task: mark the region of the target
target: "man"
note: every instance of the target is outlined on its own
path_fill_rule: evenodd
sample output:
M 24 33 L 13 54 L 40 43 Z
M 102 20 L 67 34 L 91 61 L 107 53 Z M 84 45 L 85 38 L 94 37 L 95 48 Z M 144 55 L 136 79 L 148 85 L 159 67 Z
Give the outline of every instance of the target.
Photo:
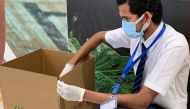
M 5 33 L 6 35 L 5 30 L 5 1 L 4 0 L 0 0 L 0 65 L 3 61 L 4 52 L 5 44 Z
M 162 9 L 161 0 L 117 0 L 119 7 L 119 13 L 122 18 L 122 28 L 117 29 L 110 31 L 105 31 L 99 32 L 93 36 L 82 46 L 78 52 L 68 63 L 63 70 L 60 76 L 62 76 L 66 74 L 73 69 L 76 64 L 83 58 L 85 57 L 95 48 L 101 43 L 105 41 L 115 48 L 123 47 L 130 48 L 130 52 L 133 58 L 132 61 L 133 62 L 140 57 L 140 60 L 134 65 L 134 69 L 136 76 L 133 92 L 130 94 L 120 94 L 114 95 L 118 101 L 118 105 L 121 107 L 133 109 L 145 109 L 151 106 L 154 108 L 184 109 L 187 109 L 187 84 L 189 72 L 190 64 L 189 47 L 187 42 L 184 36 L 162 21 L 162 15 L 163 17 Z M 99 104 L 103 102 L 108 100 L 113 95 L 108 94 L 91 91 L 75 86 L 65 84 L 64 82 L 58 81 L 57 87 L 57 91 L 60 96 L 64 99 L 70 101 L 87 101 Z

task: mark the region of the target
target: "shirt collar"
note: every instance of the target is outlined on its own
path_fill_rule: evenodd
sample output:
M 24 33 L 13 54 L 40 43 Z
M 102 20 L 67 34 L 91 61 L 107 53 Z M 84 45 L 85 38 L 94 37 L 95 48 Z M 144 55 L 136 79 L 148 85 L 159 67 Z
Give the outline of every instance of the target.
M 141 36 L 141 43 L 145 43 L 144 44 L 147 49 L 153 41 L 159 33 L 161 30 L 164 24 L 162 21 L 161 22 L 155 32 L 145 41 L 143 36 L 142 38 Z

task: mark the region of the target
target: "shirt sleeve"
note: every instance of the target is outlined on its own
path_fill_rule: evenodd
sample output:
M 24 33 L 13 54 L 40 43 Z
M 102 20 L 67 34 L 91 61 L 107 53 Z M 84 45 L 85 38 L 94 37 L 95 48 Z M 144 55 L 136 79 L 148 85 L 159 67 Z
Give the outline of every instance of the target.
M 126 48 L 130 48 L 130 38 L 128 37 L 127 36 L 123 30 L 122 28 L 120 28 L 106 32 L 105 37 L 105 41 L 109 44 L 114 48 L 119 48 L 123 47 Z
M 188 51 L 184 48 L 186 47 L 178 46 L 177 47 L 171 48 L 163 51 L 158 59 L 158 60 L 153 70 L 152 71 L 145 79 L 144 85 L 149 88 L 157 92 L 162 95 L 165 95 L 170 86 L 172 82 L 178 74 L 183 65 L 184 61 L 185 61 L 186 55 L 185 51 Z

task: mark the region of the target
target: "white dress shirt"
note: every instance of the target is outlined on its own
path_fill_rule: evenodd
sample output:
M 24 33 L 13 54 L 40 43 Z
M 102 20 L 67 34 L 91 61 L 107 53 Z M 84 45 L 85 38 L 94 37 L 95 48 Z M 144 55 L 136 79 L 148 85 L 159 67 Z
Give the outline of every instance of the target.
M 158 92 L 158 94 L 154 100 L 152 102 L 160 105 L 166 108 L 173 109 L 187 109 L 187 88 L 188 78 L 190 66 L 190 61 L 189 46 L 187 41 L 185 37 L 170 26 L 166 24 L 166 29 L 163 35 L 152 47 L 148 52 L 147 55 L 147 60 L 145 64 L 144 74 L 144 78 L 142 84 L 147 87 L 157 92 Z M 106 32 L 105 38 L 106 42 L 110 44 L 111 46 L 115 48 L 119 48 L 123 47 L 126 48 L 130 48 L 130 54 L 132 54 L 137 45 L 139 41 L 144 44 L 146 48 L 149 47 L 149 46 L 162 29 L 164 23 L 162 21 L 159 26 L 155 32 L 145 41 L 143 37 L 135 38 L 129 38 L 125 33 L 122 28 L 117 29 L 110 31 Z M 136 59 L 140 54 L 141 56 L 141 46 L 139 46 L 139 47 L 136 54 L 134 59 Z M 138 62 L 134 67 L 134 72 L 136 73 Z

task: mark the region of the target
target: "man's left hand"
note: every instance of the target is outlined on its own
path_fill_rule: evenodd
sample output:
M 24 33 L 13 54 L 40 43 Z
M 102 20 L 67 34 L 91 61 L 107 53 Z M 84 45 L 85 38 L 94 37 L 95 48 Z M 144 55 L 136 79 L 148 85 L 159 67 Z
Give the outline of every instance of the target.
M 83 100 L 84 95 L 85 91 L 85 89 L 75 86 L 66 84 L 65 83 L 60 81 L 59 79 L 57 82 L 57 93 L 64 99 L 68 101 L 77 101 L 82 102 Z

